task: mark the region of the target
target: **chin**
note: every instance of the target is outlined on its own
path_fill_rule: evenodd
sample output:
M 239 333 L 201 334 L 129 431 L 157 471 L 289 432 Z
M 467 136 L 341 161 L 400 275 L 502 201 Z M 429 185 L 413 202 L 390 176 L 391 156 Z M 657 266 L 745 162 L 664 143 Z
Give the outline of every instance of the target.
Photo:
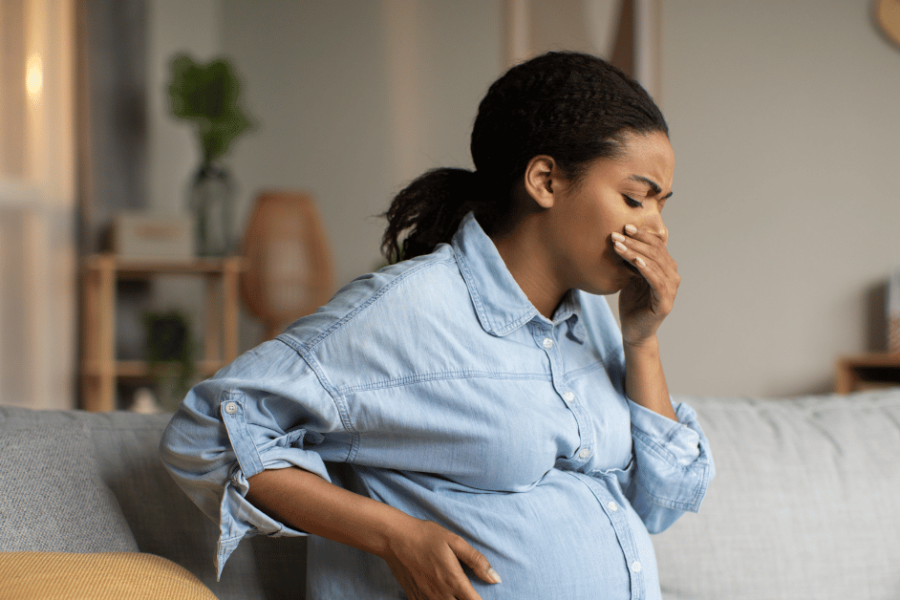
M 642 276 L 636 267 L 617 256 L 613 258 L 606 256 L 598 274 L 601 276 L 583 282 L 578 288 L 587 293 L 598 295 L 611 295 L 619 292 L 627 286 L 634 279 Z
M 627 285 L 631 278 L 620 278 L 612 278 L 601 283 L 599 282 L 589 286 L 585 286 L 578 288 L 587 293 L 595 295 L 609 295 L 617 293 L 623 289 Z

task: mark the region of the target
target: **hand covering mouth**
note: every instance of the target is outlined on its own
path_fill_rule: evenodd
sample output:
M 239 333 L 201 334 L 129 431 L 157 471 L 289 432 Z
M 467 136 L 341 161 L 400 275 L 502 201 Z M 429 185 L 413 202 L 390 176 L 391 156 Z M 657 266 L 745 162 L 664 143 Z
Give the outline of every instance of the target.
M 621 263 L 631 272 L 636 275 L 641 276 L 640 271 L 629 261 L 621 257 L 620 256 Z

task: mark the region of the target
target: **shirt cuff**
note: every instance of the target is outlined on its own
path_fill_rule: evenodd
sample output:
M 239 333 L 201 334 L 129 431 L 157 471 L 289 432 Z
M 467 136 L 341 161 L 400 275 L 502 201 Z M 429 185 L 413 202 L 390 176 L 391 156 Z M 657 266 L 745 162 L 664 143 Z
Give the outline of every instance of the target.
M 662 455 L 667 456 L 672 463 L 685 467 L 692 465 L 701 454 L 701 434 L 697 425 L 695 411 L 683 402 L 673 407 L 678 421 L 674 421 L 628 399 L 633 432 L 639 439 Z
M 245 498 L 249 488 L 248 478 L 264 470 L 297 467 L 313 473 L 330 482 L 331 480 L 324 462 L 318 453 L 293 446 L 294 442 L 300 444 L 307 431 L 299 429 L 279 439 L 277 444 L 261 451 L 247 431 L 247 425 L 243 417 L 243 405 L 239 400 L 228 399 L 221 403 L 221 414 L 237 460 L 225 487 L 220 506 L 219 514 L 220 532 L 216 555 L 217 576 L 220 577 L 225 564 L 242 539 L 259 534 L 275 537 L 287 536 L 291 537 L 302 536 L 307 534 L 280 522 L 257 508 Z
M 220 577 L 225 564 L 242 539 L 260 534 L 272 537 L 293 537 L 306 536 L 306 532 L 291 527 L 271 517 L 256 507 L 245 498 L 249 488 L 249 482 L 240 468 L 236 468 L 225 488 L 220 507 L 220 533 L 217 545 L 216 560 L 217 577 Z M 290 451 L 275 451 L 263 455 L 263 469 L 273 469 L 298 467 L 316 474 L 327 481 L 331 481 L 322 459 L 314 452 L 296 450 Z
M 697 512 L 715 471 L 708 443 L 697 421 L 695 412 L 686 403 L 673 406 L 678 422 L 671 420 L 629 400 L 632 419 L 632 435 L 637 466 L 633 479 L 638 489 L 633 504 L 652 533 L 662 531 L 677 518 L 677 511 Z

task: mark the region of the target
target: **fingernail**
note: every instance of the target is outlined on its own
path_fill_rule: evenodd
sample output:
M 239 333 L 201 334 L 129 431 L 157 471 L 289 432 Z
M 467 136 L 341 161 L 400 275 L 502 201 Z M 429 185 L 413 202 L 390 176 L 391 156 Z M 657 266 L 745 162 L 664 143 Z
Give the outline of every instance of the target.
M 637 232 L 637 228 L 633 225 L 629 224 L 625 226 L 625 231 L 628 233 L 633 235 L 633 234 Z
M 626 238 L 622 235 L 618 233 L 612 233 L 611 237 L 614 241 L 619 242 L 624 242 Z
M 621 252 L 626 252 L 627 250 L 626 246 L 620 242 L 616 241 L 614 245 L 615 245 L 616 249 Z
M 646 266 L 644 261 L 639 257 L 636 257 L 635 259 L 635 263 L 639 264 L 641 267 L 645 267 Z
M 492 582 L 493 583 L 501 583 L 502 581 L 500 577 L 493 567 L 491 567 L 488 571 L 488 575 Z

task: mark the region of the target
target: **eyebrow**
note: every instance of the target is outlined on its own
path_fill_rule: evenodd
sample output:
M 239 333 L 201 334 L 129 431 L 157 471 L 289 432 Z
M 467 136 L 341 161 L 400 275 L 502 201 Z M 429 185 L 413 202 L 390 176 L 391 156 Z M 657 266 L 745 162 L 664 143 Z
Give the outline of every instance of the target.
M 654 195 L 659 195 L 662 190 L 658 184 L 652 180 L 642 176 L 638 175 L 633 175 L 628 178 L 634 181 L 648 185 L 651 189 Z M 667 199 L 673 195 L 673 192 L 670 191 L 667 195 L 662 198 L 663 200 Z

